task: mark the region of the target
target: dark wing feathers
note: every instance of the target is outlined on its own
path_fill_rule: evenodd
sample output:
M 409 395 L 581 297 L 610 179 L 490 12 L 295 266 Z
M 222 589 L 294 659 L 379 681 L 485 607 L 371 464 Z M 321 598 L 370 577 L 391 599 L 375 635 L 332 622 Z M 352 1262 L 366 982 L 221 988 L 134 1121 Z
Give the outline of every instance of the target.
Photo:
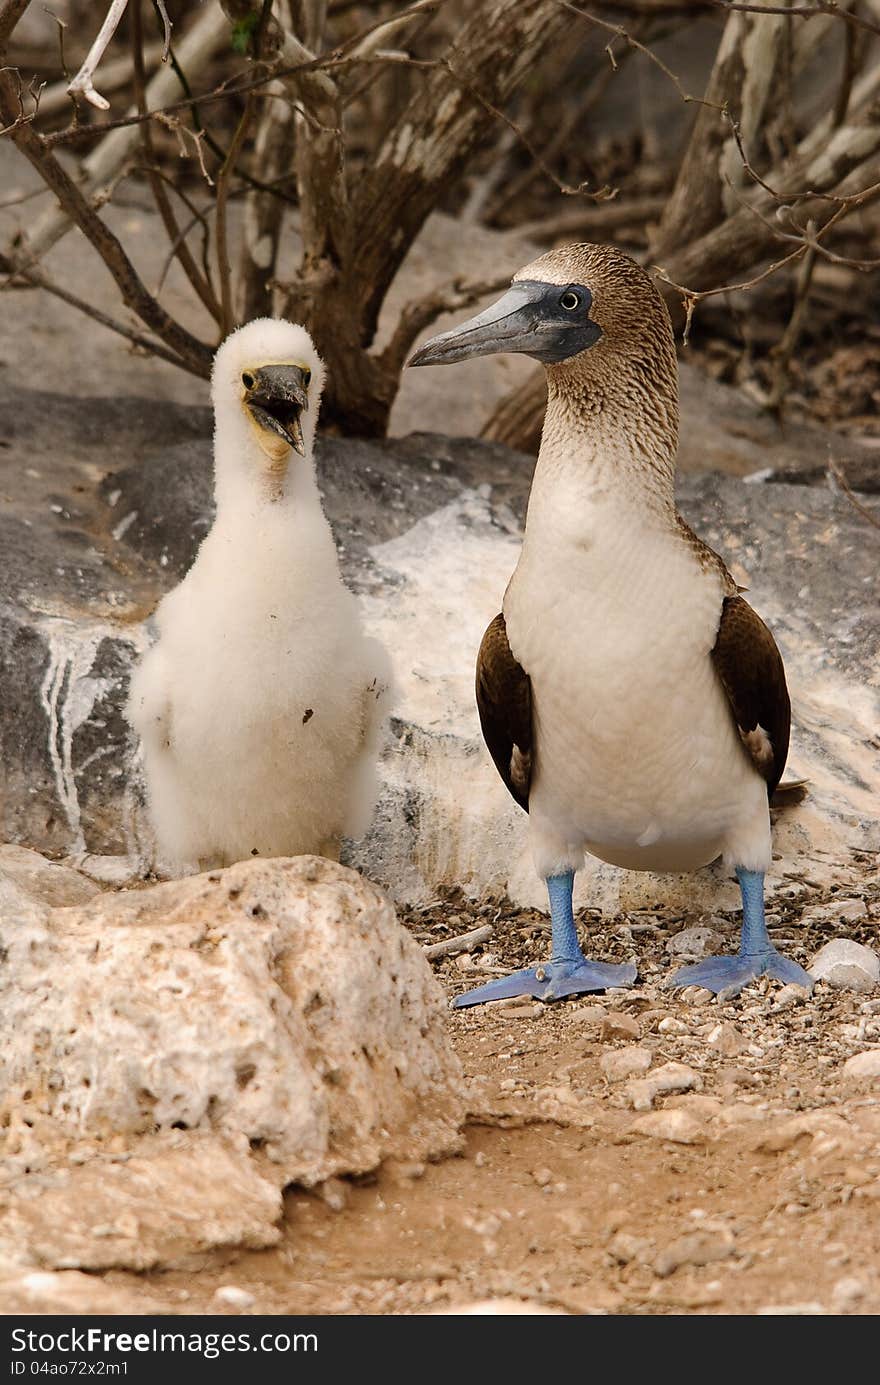
M 790 704 L 781 656 L 770 631 L 743 598 L 737 595 L 724 597 L 720 623 L 712 657 L 717 673 L 726 692 L 742 739 L 758 770 L 768 782 L 768 795 L 774 792 L 782 775 L 788 751 L 790 727 Z
M 481 643 L 476 668 L 476 698 L 484 739 L 500 775 L 516 802 L 527 811 L 532 761 L 532 704 L 530 679 L 512 655 L 508 641 L 504 616 L 500 613 L 488 626 Z

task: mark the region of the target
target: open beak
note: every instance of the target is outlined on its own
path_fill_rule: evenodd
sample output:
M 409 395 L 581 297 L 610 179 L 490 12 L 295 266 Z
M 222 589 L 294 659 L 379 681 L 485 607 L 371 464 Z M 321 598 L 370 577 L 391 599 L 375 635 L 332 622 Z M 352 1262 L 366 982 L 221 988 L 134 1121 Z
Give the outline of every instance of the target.
M 415 352 L 408 364 L 414 366 L 455 363 L 475 357 L 506 352 L 525 354 L 546 364 L 562 361 L 594 344 L 601 335 L 601 328 L 588 317 L 588 303 L 584 313 L 575 318 L 560 312 L 557 306 L 560 287 L 543 282 L 522 280 L 515 282 L 499 300 L 481 313 L 449 331 L 431 339 Z
M 274 364 L 248 370 L 245 375 L 254 383 L 246 385 L 244 399 L 253 420 L 262 429 L 273 432 L 301 456 L 306 455 L 300 419 L 302 412 L 308 409 L 308 386 L 310 375 L 309 368 L 294 364 Z

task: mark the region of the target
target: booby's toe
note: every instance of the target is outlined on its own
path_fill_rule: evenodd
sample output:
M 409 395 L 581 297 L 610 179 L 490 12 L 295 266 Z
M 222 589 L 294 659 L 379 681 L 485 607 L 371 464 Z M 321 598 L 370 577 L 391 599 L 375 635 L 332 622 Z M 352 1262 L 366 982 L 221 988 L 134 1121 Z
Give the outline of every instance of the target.
M 711 991 L 724 1000 L 734 998 L 753 980 L 765 974 L 784 983 L 793 983 L 812 991 L 813 980 L 801 966 L 773 950 L 748 955 L 712 956 L 692 965 L 681 968 L 665 981 L 665 986 L 671 988 L 698 986 Z
M 507 975 L 454 998 L 453 1008 L 462 1008 L 502 999 L 529 996 L 548 1002 L 572 995 L 630 986 L 636 981 L 637 970 L 634 964 L 608 964 L 581 959 L 566 961 L 553 961 Z

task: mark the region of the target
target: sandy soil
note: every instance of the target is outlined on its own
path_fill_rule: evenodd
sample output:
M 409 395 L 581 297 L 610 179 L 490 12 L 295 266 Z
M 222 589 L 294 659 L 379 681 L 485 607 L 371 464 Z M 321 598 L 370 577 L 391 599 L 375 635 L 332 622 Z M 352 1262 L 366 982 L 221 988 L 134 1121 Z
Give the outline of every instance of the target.
M 253 1299 L 245 1311 L 256 1313 L 389 1314 L 437 1312 L 487 1298 L 519 1299 L 558 1312 L 628 1314 L 877 1313 L 880 1307 L 875 1214 L 880 1196 L 880 1080 L 850 1080 L 842 1067 L 851 1054 L 880 1046 L 880 997 L 818 986 L 812 999 L 761 982 L 724 1006 L 694 991 L 673 996 L 659 984 L 672 965 L 667 943 L 682 929 L 682 918 L 653 911 L 604 921 L 581 916 L 597 956 L 638 956 L 642 981 L 634 990 L 545 1006 L 531 1000 L 450 1013 L 450 1029 L 469 1080 L 472 1112 L 460 1155 L 435 1164 L 384 1168 L 378 1176 L 288 1192 L 282 1239 L 275 1249 L 214 1257 L 189 1272 L 107 1275 L 107 1281 L 141 1289 L 169 1312 L 237 1312 L 213 1296 L 221 1286 L 235 1286 Z M 405 918 L 422 943 L 458 935 L 482 921 L 495 924 L 490 943 L 436 964 L 451 995 L 487 976 L 546 955 L 548 928 L 543 914 L 446 899 Z M 880 911 L 880 877 L 870 862 L 851 863 L 862 884 L 820 893 L 801 880 L 772 927 L 779 945 L 802 962 L 833 935 L 873 943 Z M 669 1062 L 680 1090 L 648 1100 L 636 1083 Z M 724 951 L 736 947 L 735 920 L 716 916 L 705 922 L 721 933 Z

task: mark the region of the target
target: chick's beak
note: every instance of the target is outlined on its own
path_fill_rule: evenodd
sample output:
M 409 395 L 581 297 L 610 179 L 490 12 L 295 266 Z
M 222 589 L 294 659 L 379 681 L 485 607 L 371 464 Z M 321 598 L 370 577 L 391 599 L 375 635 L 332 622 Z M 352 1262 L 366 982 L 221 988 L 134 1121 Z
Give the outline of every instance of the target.
M 300 419 L 302 412 L 308 409 L 308 386 L 311 373 L 307 367 L 291 363 L 255 367 L 243 373 L 244 401 L 255 423 L 261 428 L 275 433 L 300 455 L 306 455 Z

